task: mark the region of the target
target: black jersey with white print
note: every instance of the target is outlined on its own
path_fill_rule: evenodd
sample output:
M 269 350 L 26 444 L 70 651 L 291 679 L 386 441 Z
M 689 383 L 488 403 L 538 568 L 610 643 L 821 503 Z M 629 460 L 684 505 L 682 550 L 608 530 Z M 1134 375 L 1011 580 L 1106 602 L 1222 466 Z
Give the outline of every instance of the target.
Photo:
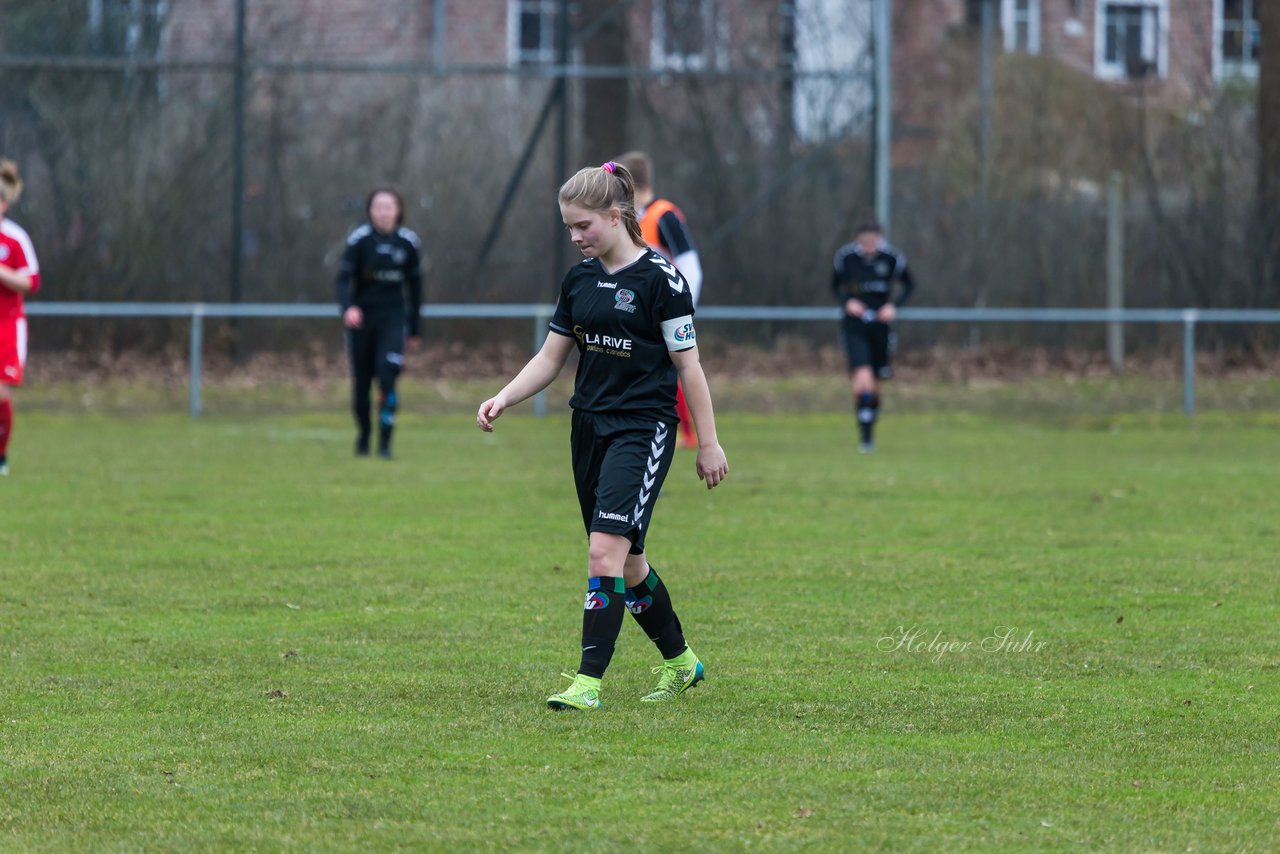
M 571 407 L 585 412 L 626 414 L 675 422 L 677 372 L 669 354 L 695 346 L 694 307 L 687 283 L 672 263 L 653 250 L 646 250 L 634 261 L 610 275 L 598 259 L 585 259 L 566 274 L 550 327 L 553 332 L 575 338 L 580 355 Z
M 858 242 L 845 245 L 835 255 L 831 289 L 836 300 L 842 304 L 851 298 L 857 299 L 874 311 L 892 301 L 898 307 L 905 305 L 914 289 L 914 282 L 908 269 L 905 257 L 892 245 L 882 241 L 880 248 L 870 255 L 864 254 Z M 903 285 L 901 292 L 895 300 L 892 293 L 895 278 Z
M 389 234 L 383 234 L 367 223 L 352 231 L 341 259 L 335 286 L 337 299 L 343 311 L 354 304 L 367 314 L 379 315 L 389 312 L 405 312 L 409 336 L 417 336 L 421 301 L 422 263 L 421 243 L 416 233 L 404 226 Z

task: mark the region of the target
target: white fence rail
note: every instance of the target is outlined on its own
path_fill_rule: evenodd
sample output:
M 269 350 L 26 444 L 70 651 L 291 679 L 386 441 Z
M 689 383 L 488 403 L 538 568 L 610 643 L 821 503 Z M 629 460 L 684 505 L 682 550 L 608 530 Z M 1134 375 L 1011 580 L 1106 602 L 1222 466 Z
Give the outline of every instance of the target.
M 1259 324 L 1280 323 L 1280 310 L 1159 309 L 973 308 L 918 308 L 900 309 L 898 322 L 1005 323 L 1103 323 L 1115 326 L 1123 324 L 1179 324 L 1183 327 L 1184 409 L 1189 416 L 1195 413 L 1195 334 L 1198 323 Z M 334 304 L 251 303 L 225 304 L 204 303 L 38 302 L 27 305 L 27 313 L 34 316 L 140 318 L 145 317 L 190 318 L 190 357 L 189 412 L 194 418 L 201 414 L 201 385 L 204 318 L 239 318 L 282 319 L 317 318 L 337 321 L 338 313 Z M 440 304 L 421 307 L 423 319 L 530 319 L 533 323 L 533 350 L 541 347 L 554 306 L 549 304 Z M 708 306 L 698 309 L 698 318 L 721 321 L 836 322 L 841 315 L 838 307 Z M 535 398 L 535 413 L 545 415 L 545 398 Z

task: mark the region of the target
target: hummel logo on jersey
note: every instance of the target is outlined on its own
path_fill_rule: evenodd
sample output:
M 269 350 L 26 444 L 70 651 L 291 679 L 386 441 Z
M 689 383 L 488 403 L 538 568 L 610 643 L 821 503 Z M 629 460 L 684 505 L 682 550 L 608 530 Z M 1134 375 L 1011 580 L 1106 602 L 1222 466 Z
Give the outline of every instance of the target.
M 598 511 L 598 518 L 628 523 L 629 519 L 628 515 L 602 511 Z
M 649 259 L 662 269 L 667 277 L 669 286 L 677 293 L 683 292 L 683 282 L 678 272 L 672 263 L 656 255 L 652 255 Z
M 601 281 L 597 281 L 596 288 L 605 288 L 612 289 L 617 287 L 616 283 L 612 283 Z

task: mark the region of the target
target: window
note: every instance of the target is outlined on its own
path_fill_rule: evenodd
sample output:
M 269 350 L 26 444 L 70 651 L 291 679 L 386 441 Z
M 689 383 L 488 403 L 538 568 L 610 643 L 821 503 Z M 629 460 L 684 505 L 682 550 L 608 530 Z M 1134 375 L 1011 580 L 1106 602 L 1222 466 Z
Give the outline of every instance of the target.
M 1260 29 L 1257 17 L 1257 9 L 1262 0 L 1218 0 L 1215 4 L 1218 15 L 1216 22 L 1218 32 L 1215 68 L 1217 79 L 1239 76 L 1256 78 L 1258 71 L 1258 51 L 1260 39 Z
M 1098 25 L 1095 29 L 1095 73 L 1102 79 L 1140 79 L 1151 76 L 1164 77 L 1166 72 L 1167 0 L 1130 0 L 1126 2 L 1098 0 Z
M 817 142 L 866 133 L 873 104 L 872 41 L 873 33 L 872 4 L 863 0 L 794 0 L 794 69 L 797 73 L 792 85 L 793 128 L 798 137 L 806 142 Z
M 1040 0 L 1001 0 L 1001 25 L 1004 35 L 1005 50 L 1011 52 L 1022 52 L 1036 54 L 1040 52 Z
M 558 58 L 557 37 L 559 0 L 512 0 L 509 18 L 511 38 L 511 54 L 513 62 L 520 65 L 543 64 L 555 64 Z
M 654 67 L 687 70 L 708 68 L 718 64 L 720 59 L 719 46 L 722 42 L 720 28 L 721 21 L 716 14 L 714 0 L 655 0 L 653 11 L 653 34 L 651 50 L 651 62 Z
M 166 14 L 167 0 L 86 0 L 85 6 L 89 47 L 93 54 L 125 57 L 156 54 Z
M 981 20 L 982 8 L 985 4 L 986 0 L 965 0 L 965 20 L 967 25 L 971 27 L 977 28 L 981 26 Z

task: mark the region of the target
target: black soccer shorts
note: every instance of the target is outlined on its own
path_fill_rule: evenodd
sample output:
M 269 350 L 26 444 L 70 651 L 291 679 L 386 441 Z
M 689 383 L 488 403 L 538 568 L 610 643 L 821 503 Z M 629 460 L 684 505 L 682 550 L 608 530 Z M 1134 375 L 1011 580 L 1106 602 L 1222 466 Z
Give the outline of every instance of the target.
M 846 317 L 842 324 L 841 331 L 848 361 L 848 367 L 851 372 L 861 367 L 871 367 L 878 378 L 887 379 L 892 376 L 890 361 L 894 348 L 896 336 L 889 324 L 874 322 L 865 322 L 858 318 Z
M 600 531 L 625 536 L 632 542 L 631 554 L 644 552 L 645 538 L 657 499 L 675 453 L 677 434 L 675 423 L 649 418 L 575 411 L 572 417 L 571 444 L 572 464 L 579 502 L 586 532 Z

